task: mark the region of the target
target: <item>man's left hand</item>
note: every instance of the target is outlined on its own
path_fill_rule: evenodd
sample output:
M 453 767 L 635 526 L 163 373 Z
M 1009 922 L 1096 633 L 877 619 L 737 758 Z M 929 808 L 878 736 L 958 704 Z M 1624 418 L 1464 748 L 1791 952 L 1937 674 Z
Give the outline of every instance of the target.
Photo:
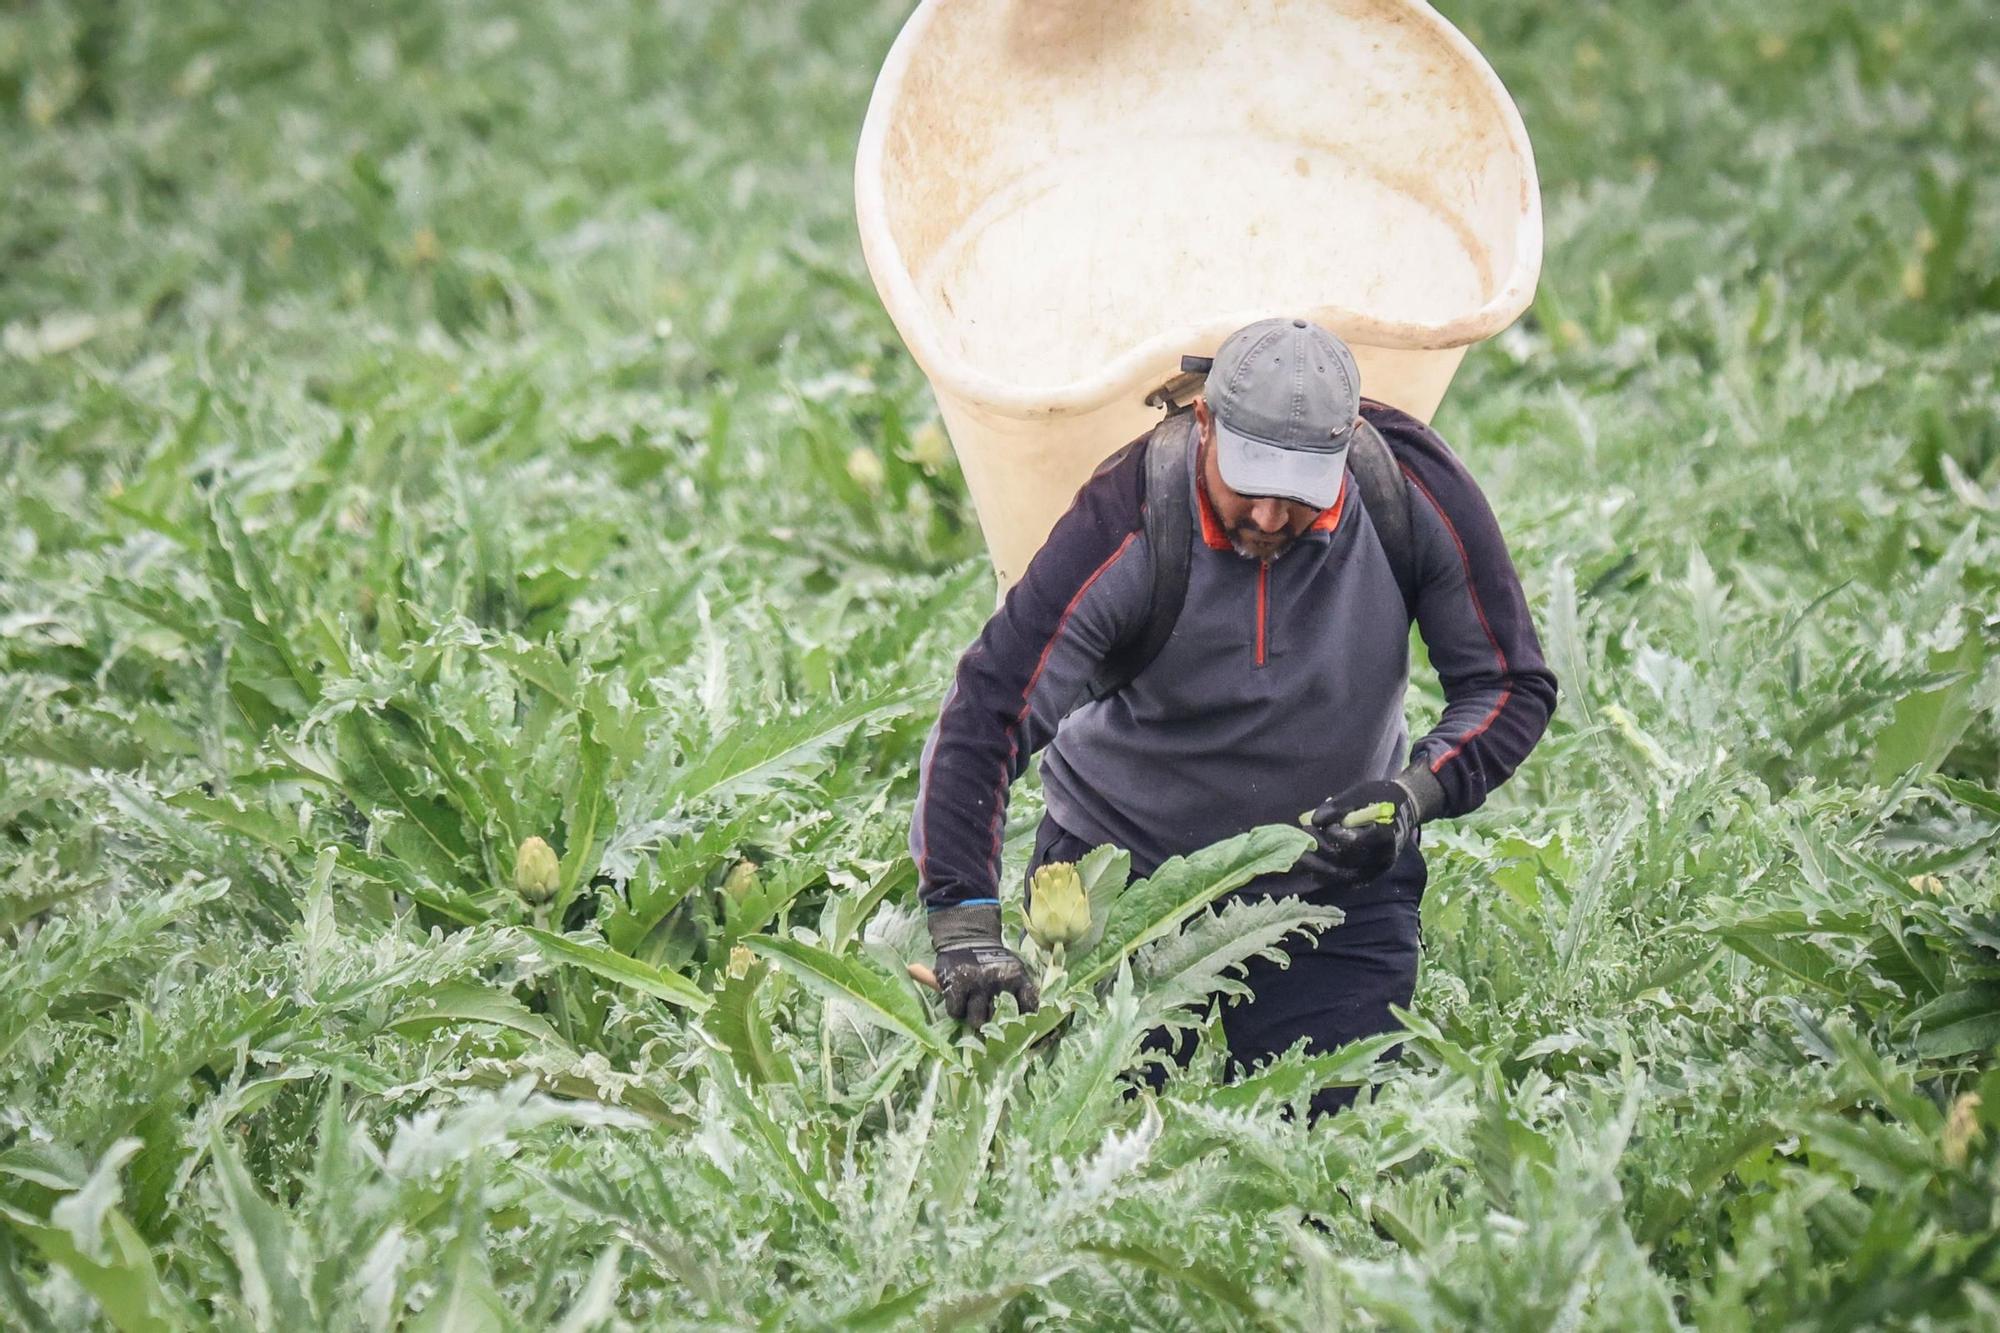
M 1311 814 L 1310 826 L 1319 844 L 1294 863 L 1320 876 L 1338 888 L 1352 888 L 1377 878 L 1395 864 L 1411 842 L 1420 820 L 1416 799 L 1406 786 L 1392 779 L 1358 783 L 1321 803 Z M 1387 801 L 1394 807 L 1394 816 L 1388 823 L 1367 822 L 1355 827 L 1345 827 L 1343 818 L 1359 810 Z

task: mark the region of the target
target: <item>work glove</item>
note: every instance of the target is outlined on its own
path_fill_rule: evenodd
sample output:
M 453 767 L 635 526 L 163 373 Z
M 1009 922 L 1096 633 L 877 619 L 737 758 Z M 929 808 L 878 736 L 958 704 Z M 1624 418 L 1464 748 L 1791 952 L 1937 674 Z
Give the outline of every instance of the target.
M 1359 783 L 1322 802 L 1310 815 L 1309 825 L 1318 845 L 1300 858 L 1296 865 L 1311 871 L 1337 889 L 1350 889 L 1365 884 L 1389 870 L 1409 847 L 1420 824 L 1433 813 L 1440 797 L 1433 779 L 1427 788 L 1422 782 L 1400 777 Z M 1388 822 L 1367 821 L 1350 828 L 1343 822 L 1348 815 L 1385 802 L 1394 809 Z
M 931 910 L 926 920 L 936 952 L 935 975 L 949 1014 L 978 1032 L 993 1015 L 996 998 L 1002 991 L 1013 995 L 1021 1013 L 1032 1013 L 1039 1008 L 1039 992 L 1022 959 L 1001 942 L 999 903 L 984 901 Z

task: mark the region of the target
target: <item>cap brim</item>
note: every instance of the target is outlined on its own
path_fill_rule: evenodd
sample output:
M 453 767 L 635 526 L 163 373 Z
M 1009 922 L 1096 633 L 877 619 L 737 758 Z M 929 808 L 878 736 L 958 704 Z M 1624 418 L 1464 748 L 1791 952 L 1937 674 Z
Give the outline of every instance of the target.
M 1217 444 L 1217 465 L 1223 480 L 1231 489 L 1249 496 L 1280 496 L 1324 510 L 1338 497 L 1345 465 L 1346 445 L 1327 453 L 1280 448 L 1231 431 L 1217 418 L 1212 418 Z

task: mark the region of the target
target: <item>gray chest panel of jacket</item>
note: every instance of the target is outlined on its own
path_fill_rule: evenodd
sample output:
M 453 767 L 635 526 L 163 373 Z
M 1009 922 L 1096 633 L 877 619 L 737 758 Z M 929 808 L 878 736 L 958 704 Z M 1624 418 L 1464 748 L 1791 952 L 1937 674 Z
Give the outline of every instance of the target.
M 1403 766 L 1409 745 L 1403 709 L 1409 674 L 1410 622 L 1388 558 L 1351 483 L 1338 523 L 1331 532 L 1308 532 L 1276 561 L 1260 562 L 1206 544 L 1197 518 L 1186 601 L 1165 648 L 1120 694 L 1081 707 L 1065 717 L 1041 764 L 1047 805 L 1058 824 L 1081 839 L 1125 846 L 1142 862 L 1158 862 L 1266 823 L 1295 823 L 1299 814 L 1353 783 L 1391 776 Z M 1311 887 L 1302 874 L 1274 876 L 1253 886 L 1260 891 L 1289 892 Z M 1143 601 L 1143 561 L 1122 572 L 1136 600 Z M 1258 662 L 1260 577 L 1262 588 L 1262 663 Z

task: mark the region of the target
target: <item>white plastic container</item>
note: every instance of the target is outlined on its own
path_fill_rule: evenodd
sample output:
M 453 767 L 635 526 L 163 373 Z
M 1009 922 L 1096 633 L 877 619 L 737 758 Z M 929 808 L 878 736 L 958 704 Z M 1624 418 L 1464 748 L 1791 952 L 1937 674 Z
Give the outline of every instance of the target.
M 1530 144 L 1515 105 L 1478 51 L 1428 5 L 1409 0 L 1122 0 L 922 0 L 891 49 L 871 98 L 856 157 L 857 211 L 865 258 L 888 312 L 931 384 L 972 495 L 1004 595 L 1096 464 L 1159 419 L 1144 397 L 1178 372 L 1181 354 L 1211 355 L 1231 331 L 1268 315 L 1304 315 L 1330 328 L 1354 348 L 1366 394 L 1429 419 L 1469 345 L 1507 327 L 1532 299 L 1543 245 L 1540 200 Z

